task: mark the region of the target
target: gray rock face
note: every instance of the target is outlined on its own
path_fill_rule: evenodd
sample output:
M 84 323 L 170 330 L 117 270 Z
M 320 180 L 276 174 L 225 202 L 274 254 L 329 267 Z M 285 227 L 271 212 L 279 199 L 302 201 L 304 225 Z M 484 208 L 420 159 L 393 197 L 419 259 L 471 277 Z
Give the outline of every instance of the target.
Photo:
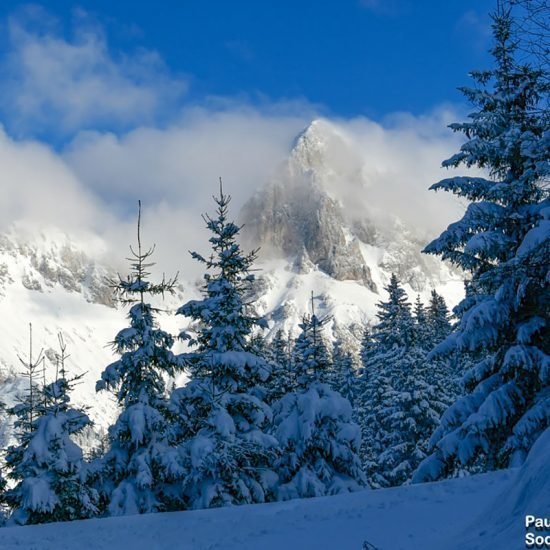
M 362 256 L 357 238 L 349 233 L 340 203 L 324 189 L 318 180 L 318 168 L 324 164 L 323 143 L 317 139 L 317 129 L 310 129 L 299 138 L 287 164 L 279 177 L 254 196 L 244 207 L 240 217 L 245 222 L 245 233 L 255 246 L 260 246 L 264 253 L 296 258 L 295 265 L 300 273 L 314 266 L 336 280 L 352 280 L 360 282 L 375 292 L 377 287 L 372 280 L 371 273 Z
M 409 227 L 405 227 L 389 210 L 385 219 L 374 222 L 361 207 L 369 188 L 364 169 L 364 160 L 356 144 L 336 126 L 323 120 L 316 120 L 297 138 L 287 161 L 276 176 L 244 206 L 240 216 L 245 225 L 245 234 L 253 247 L 261 247 L 261 257 L 275 256 L 290 259 L 296 273 L 306 273 L 316 268 L 337 280 L 352 280 L 375 292 L 379 292 L 374 280 L 380 285 L 380 277 L 376 277 L 376 272 L 382 272 L 382 282 L 394 272 L 404 284 L 409 284 L 415 293 L 437 285 L 448 273 L 456 272 L 449 266 L 443 266 L 439 259 L 424 255 L 421 251 L 426 243 Z M 362 253 L 370 248 L 377 251 L 372 254 Z
M 41 253 L 34 251 L 31 255 L 31 264 L 44 278 L 47 282 L 53 285 L 58 284 L 70 292 L 82 292 L 88 301 L 113 307 L 114 303 L 113 293 L 107 282 L 107 277 L 111 277 L 115 274 L 98 265 L 83 252 L 75 249 L 68 245 L 63 245 L 56 254 L 52 253 Z
M 385 232 L 377 234 L 377 246 L 384 249 L 384 253 L 378 264 L 381 269 L 387 273 L 394 273 L 403 284 L 409 284 L 414 292 L 421 292 L 430 287 L 439 279 L 443 265 L 450 275 L 460 279 L 462 275 L 459 269 L 448 264 L 443 264 L 439 258 L 421 253 L 426 242 L 416 236 L 399 222 L 390 227 Z

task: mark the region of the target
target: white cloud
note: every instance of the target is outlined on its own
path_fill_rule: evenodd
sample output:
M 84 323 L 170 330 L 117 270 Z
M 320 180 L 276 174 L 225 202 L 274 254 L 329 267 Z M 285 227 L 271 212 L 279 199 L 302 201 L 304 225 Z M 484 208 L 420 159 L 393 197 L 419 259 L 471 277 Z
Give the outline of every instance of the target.
M 32 32 L 19 18 L 9 24 L 13 49 L 7 66 L 11 72 L 0 74 L 0 84 L 13 94 L 9 120 L 34 121 L 45 128 L 56 121 L 74 137 L 60 152 L 36 141 L 14 139 L 4 132 L 0 132 L 0 184 L 4 195 L 0 207 L 0 230 L 14 223 L 32 223 L 36 226 L 55 225 L 69 232 L 99 235 L 109 243 L 114 258 L 123 258 L 135 237 L 135 218 L 138 198 L 143 202 L 143 242 L 157 243 L 157 262 L 168 274 L 183 269 L 183 279 L 198 274 L 197 267 L 189 258 L 188 249 L 207 252 L 208 244 L 201 213 L 213 211 L 212 193 L 216 193 L 219 175 L 224 179 L 226 189 L 234 198 L 232 213 L 235 219 L 243 202 L 270 179 L 287 156 L 294 138 L 320 110 L 306 101 L 274 102 L 264 99 L 260 104 L 244 99 L 210 98 L 201 105 L 180 107 L 169 126 L 160 126 L 155 119 L 163 99 L 180 91 L 182 82 L 171 76 L 156 55 L 144 51 L 128 59 L 113 55 L 101 30 L 81 25 L 73 41 L 62 39 L 51 22 L 40 32 Z M 460 208 L 452 198 L 426 191 L 430 184 L 446 176 L 439 163 L 458 149 L 458 138 L 443 127 L 452 119 L 449 108 L 420 117 L 399 112 L 380 124 L 364 118 L 333 121 L 354 141 L 354 155 L 330 159 L 351 174 L 356 169 L 362 172 L 362 185 L 350 184 L 353 178 L 339 182 L 338 192 L 351 213 L 383 217 L 388 211 L 432 235 L 454 219 Z M 102 130 L 102 121 L 108 117 L 125 126 L 115 134 Z
M 351 216 L 357 218 L 363 216 L 382 222 L 395 214 L 407 225 L 426 238 L 433 238 L 460 215 L 465 205 L 451 194 L 429 191 L 430 185 L 442 179 L 453 176 L 453 172 L 442 168 L 441 162 L 456 152 L 460 146 L 461 137 L 445 127 L 452 121 L 459 120 L 460 116 L 448 108 L 441 108 L 429 114 L 417 117 L 406 113 L 396 113 L 380 124 L 361 117 L 349 120 L 340 120 L 336 122 L 351 140 L 356 152 L 357 165 L 349 170 L 360 174 L 360 178 L 344 178 L 339 184 L 340 193 Z
M 155 203 L 165 200 L 170 203 L 178 202 L 194 207 L 205 207 L 204 200 L 210 193 L 197 193 L 198 190 L 216 189 L 218 178 L 223 177 L 238 203 L 269 177 L 276 165 L 284 160 L 289 143 L 308 121 L 307 116 L 271 115 L 250 107 L 236 106 L 229 110 L 188 109 L 184 111 L 180 119 L 170 127 L 162 129 L 147 127 L 138 128 L 120 136 L 96 132 L 79 135 L 63 156 L 83 181 L 101 195 L 109 198 L 110 203 L 122 211 L 129 199 L 141 197 L 144 201 Z
M 2 191 L 2 199 L 0 203 L 0 230 L 7 230 L 11 224 L 23 222 L 37 227 L 59 225 L 70 231 L 77 231 L 83 228 L 98 232 L 100 226 L 98 215 L 102 210 L 93 190 L 86 189 L 59 155 L 42 143 L 31 141 L 14 141 L 0 127 L 0 187 Z M 105 219 L 110 216 L 105 212 Z
M 66 40 L 56 30 L 56 22 L 38 8 L 33 8 L 8 21 L 9 54 L 1 66 L 3 83 L 0 103 L 6 119 L 14 129 L 26 132 L 31 128 L 35 135 L 42 130 L 54 133 L 69 133 L 85 127 L 127 127 L 141 123 L 151 123 L 178 99 L 187 88 L 184 80 L 171 76 L 156 51 L 139 50 L 130 55 L 111 53 L 105 34 L 96 26 L 86 24 L 85 16 L 80 12 L 73 40 Z
M 174 270 L 183 264 L 187 265 L 188 249 L 207 248 L 207 236 L 203 228 L 201 213 L 213 211 L 212 195 L 217 193 L 219 176 L 223 178 L 225 188 L 233 197 L 232 211 L 235 218 L 243 203 L 257 189 L 266 183 L 286 157 L 290 144 L 295 136 L 308 122 L 308 118 L 280 112 L 267 113 L 252 107 L 235 105 L 224 110 L 186 109 L 176 123 L 165 129 L 146 127 L 138 128 L 118 137 L 112 134 L 100 133 L 88 133 L 78 136 L 63 155 L 63 159 L 87 189 L 92 189 L 95 195 L 101 197 L 109 211 L 126 220 L 130 211 L 133 215 L 138 198 L 143 202 L 147 237 L 158 243 L 158 251 Z M 123 240 L 134 234 L 131 224 Z
M 279 105 L 268 111 L 244 105 L 232 104 L 225 109 L 189 109 L 169 128 L 140 127 L 118 136 L 100 132 L 83 132 L 60 154 L 36 142 L 10 140 L 4 133 L 0 140 L 1 184 L 6 191 L 0 214 L 5 225 L 15 221 L 30 220 L 36 225 L 56 225 L 67 231 L 99 235 L 109 243 L 113 259 L 122 259 L 135 238 L 135 219 L 138 198 L 143 202 L 143 242 L 157 244 L 156 260 L 160 271 L 171 273 L 181 269 L 183 278 L 198 276 L 200 269 L 189 257 L 188 250 L 208 251 L 208 237 L 201 214 L 214 211 L 212 195 L 217 192 L 218 177 L 223 176 L 225 188 L 234 198 L 231 212 L 236 219 L 243 203 L 274 175 L 286 158 L 295 137 L 308 122 L 311 115 L 301 117 Z M 335 188 L 351 216 L 384 219 L 393 213 L 418 230 L 433 237 L 460 214 L 462 207 L 453 197 L 428 191 L 429 185 L 448 175 L 439 164 L 458 149 L 459 139 L 444 127 L 453 117 L 447 109 L 418 118 L 405 114 L 395 115 L 383 125 L 364 118 L 332 121 L 353 143 L 352 153 L 334 150 L 329 161 L 342 175 Z

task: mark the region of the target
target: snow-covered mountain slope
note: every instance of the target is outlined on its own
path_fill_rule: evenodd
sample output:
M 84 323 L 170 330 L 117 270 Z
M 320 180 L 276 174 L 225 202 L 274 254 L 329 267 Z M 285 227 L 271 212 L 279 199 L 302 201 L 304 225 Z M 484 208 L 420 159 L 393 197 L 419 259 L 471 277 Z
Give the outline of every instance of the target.
M 57 230 L 50 229 L 39 234 L 12 231 L 0 237 L 0 333 L 2 337 L 0 345 L 0 401 L 9 406 L 14 404 L 17 398 L 26 388 L 21 360 L 28 361 L 30 340 L 29 324 L 32 323 L 32 344 L 33 362 L 43 353 L 46 380 L 50 381 L 55 374 L 56 356 L 59 352 L 58 333 L 62 334 L 68 352 L 67 369 L 70 375 L 84 375 L 74 392 L 73 399 L 77 404 L 88 407 L 90 416 L 95 422 L 99 431 L 105 429 L 112 420 L 116 409 L 114 401 L 107 393 L 96 394 L 95 385 L 102 371 L 114 358 L 110 343 L 118 331 L 127 325 L 125 309 L 115 304 L 108 280 L 118 275 L 115 270 L 94 260 L 93 255 L 102 255 L 104 244 L 98 241 L 76 242 Z M 162 324 L 176 332 L 181 321 L 174 319 L 173 310 L 182 300 L 180 295 L 167 300 L 168 312 L 162 315 Z M 0 445 L 10 440 L 10 431 L 5 415 L 0 410 Z
M 368 490 L 345 495 L 207 510 L 90 520 L 35 526 L 0 529 L 1 545 L 4 550 L 31 548 L 42 550 L 85 548 L 91 550 L 184 548 L 188 550 L 222 549 L 227 550 L 278 550 L 282 549 L 357 550 L 363 548 L 383 550 L 514 550 L 525 547 L 525 514 L 546 518 L 550 513 L 550 483 L 548 455 L 550 435 L 548 429 L 533 448 L 526 462 L 520 469 L 503 471 L 434 483 L 379 490 Z
M 86 373 L 76 392 L 76 402 L 92 406 L 91 415 L 103 419 L 113 415 L 110 400 L 97 400 L 94 394 L 95 381 L 104 366 L 113 360 L 110 348 L 106 346 L 123 322 L 122 314 L 114 307 L 109 290 L 104 279 L 114 273 L 97 264 L 64 235 L 52 230 L 45 234 L 21 237 L 13 231 L 0 237 L 0 330 L 3 336 L 0 357 L 1 400 L 8 405 L 14 404 L 17 394 L 25 389 L 25 382 L 21 375 L 24 369 L 20 359 L 28 362 L 30 341 L 29 322 L 33 324 L 33 360 L 38 359 L 41 349 L 45 358 L 46 377 L 50 378 L 55 370 L 55 354 L 58 350 L 58 333 L 62 332 L 70 356 L 67 367 L 73 375 Z

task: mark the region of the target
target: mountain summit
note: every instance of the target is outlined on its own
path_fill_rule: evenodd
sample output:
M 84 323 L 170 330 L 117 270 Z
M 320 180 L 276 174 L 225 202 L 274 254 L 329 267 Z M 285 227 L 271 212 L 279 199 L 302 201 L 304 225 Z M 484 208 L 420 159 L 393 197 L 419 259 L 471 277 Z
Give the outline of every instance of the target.
M 407 227 L 391 210 L 391 205 L 387 205 L 383 223 L 372 218 L 366 206 L 369 202 L 370 172 L 359 146 L 345 130 L 323 119 L 316 119 L 297 137 L 287 160 L 271 181 L 245 204 L 241 213 L 241 218 L 251 245 L 261 247 L 262 258 L 285 258 L 292 261 L 297 271 L 304 273 L 314 268 L 338 281 L 354 281 L 376 293 L 394 271 L 415 292 L 422 292 L 442 284 L 452 277 L 447 266 L 420 253 L 425 241 L 412 227 Z
M 331 124 L 323 120 L 314 120 L 296 140 L 287 162 L 276 177 L 244 206 L 241 217 L 246 225 L 246 231 L 254 246 L 260 246 L 266 256 L 293 257 L 299 271 L 307 271 L 309 266 L 314 266 L 336 280 L 351 280 L 359 282 L 374 292 L 377 290 L 369 269 L 361 253 L 358 240 L 348 229 L 343 206 L 331 189 L 339 174 L 338 167 L 329 162 L 335 151 L 350 157 L 350 146 Z

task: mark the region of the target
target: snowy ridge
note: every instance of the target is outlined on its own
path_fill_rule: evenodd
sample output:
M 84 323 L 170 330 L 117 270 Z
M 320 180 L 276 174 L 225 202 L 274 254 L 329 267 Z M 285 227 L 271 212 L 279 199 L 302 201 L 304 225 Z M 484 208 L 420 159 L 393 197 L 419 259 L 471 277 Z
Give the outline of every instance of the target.
M 67 368 L 75 375 L 86 373 L 73 398 L 78 404 L 92 406 L 91 414 L 103 425 L 112 417 L 114 410 L 110 402 L 96 399 L 94 385 L 102 367 L 114 358 L 106 344 L 111 341 L 122 320 L 122 312 L 115 308 L 104 279 L 114 272 L 98 265 L 85 255 L 81 248 L 59 232 L 52 231 L 31 239 L 18 237 L 13 233 L 0 237 L 0 313 L 0 329 L 4 336 L 0 357 L 0 379 L 2 383 L 1 399 L 8 405 L 14 404 L 17 393 L 24 389 L 24 381 L 19 377 L 22 370 L 20 358 L 27 360 L 29 352 L 29 323 L 33 324 L 33 359 L 37 359 L 40 350 L 44 350 L 46 377 L 50 381 L 55 369 L 55 354 L 58 350 L 57 333 L 62 332 L 70 357 Z
M 96 395 L 95 384 L 105 366 L 115 360 L 109 343 L 125 323 L 126 309 L 115 304 L 106 278 L 117 276 L 115 270 L 92 259 L 85 251 L 91 250 L 100 256 L 104 244 L 92 241 L 76 242 L 58 230 L 51 228 L 39 233 L 15 231 L 0 236 L 0 330 L 3 336 L 0 352 L 0 400 L 9 406 L 15 404 L 16 396 L 25 389 L 20 358 L 27 361 L 29 352 L 29 323 L 32 323 L 33 343 L 33 357 L 35 361 L 42 349 L 45 357 L 46 381 L 52 381 L 55 371 L 55 357 L 58 352 L 58 332 L 63 334 L 69 356 L 66 367 L 71 375 L 84 375 L 71 396 L 76 405 L 90 407 L 89 414 L 99 431 L 104 431 L 112 421 L 116 410 L 114 401 L 106 395 Z M 181 300 L 179 296 L 167 301 L 168 313 L 163 315 L 162 323 L 175 332 L 182 323 L 171 313 Z M 0 443 L 9 442 L 11 432 L 5 416 L 0 413 Z

